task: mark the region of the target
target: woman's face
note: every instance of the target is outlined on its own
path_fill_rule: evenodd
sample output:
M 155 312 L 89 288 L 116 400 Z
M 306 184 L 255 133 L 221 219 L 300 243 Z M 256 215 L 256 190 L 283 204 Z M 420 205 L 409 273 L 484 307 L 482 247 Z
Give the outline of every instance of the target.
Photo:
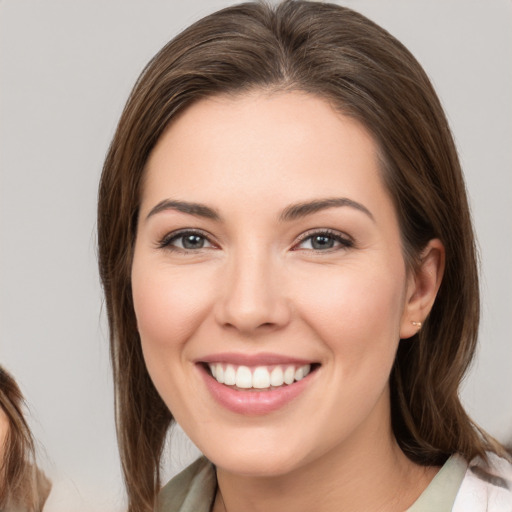
M 400 337 L 412 336 L 409 306 L 415 282 L 406 273 L 397 218 L 392 201 L 380 178 L 375 142 L 360 124 L 335 112 L 325 101 L 302 92 L 254 93 L 233 97 L 221 96 L 199 101 L 183 113 L 164 133 L 147 163 L 132 271 L 133 298 L 144 357 L 153 382 L 172 414 L 203 453 L 219 467 L 245 475 L 273 475 L 284 474 L 323 457 L 371 446 L 390 435 L 388 379 Z

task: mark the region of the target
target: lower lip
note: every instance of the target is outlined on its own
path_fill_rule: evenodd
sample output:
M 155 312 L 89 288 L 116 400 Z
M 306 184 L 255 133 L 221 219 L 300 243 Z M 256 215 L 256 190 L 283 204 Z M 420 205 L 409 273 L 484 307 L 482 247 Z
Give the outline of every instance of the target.
M 197 364 L 198 367 L 208 389 L 216 401 L 225 408 L 236 413 L 246 415 L 263 415 L 268 414 L 281 408 L 295 399 L 304 391 L 309 384 L 316 371 L 310 373 L 304 378 L 289 385 L 284 385 L 275 389 L 252 391 L 254 390 L 238 390 L 219 383 L 215 380 L 201 364 Z

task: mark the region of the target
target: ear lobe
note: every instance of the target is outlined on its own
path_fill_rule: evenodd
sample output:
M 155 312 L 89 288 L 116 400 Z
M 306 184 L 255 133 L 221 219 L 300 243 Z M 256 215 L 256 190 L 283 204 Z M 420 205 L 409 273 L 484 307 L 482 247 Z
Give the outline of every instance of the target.
M 420 262 L 416 269 L 411 272 L 408 279 L 404 309 L 401 322 L 400 335 L 401 339 L 409 338 L 418 332 L 421 328 L 421 323 L 423 323 L 430 312 L 433 305 L 443 278 L 445 263 L 445 247 L 439 239 L 431 239 L 421 254 Z

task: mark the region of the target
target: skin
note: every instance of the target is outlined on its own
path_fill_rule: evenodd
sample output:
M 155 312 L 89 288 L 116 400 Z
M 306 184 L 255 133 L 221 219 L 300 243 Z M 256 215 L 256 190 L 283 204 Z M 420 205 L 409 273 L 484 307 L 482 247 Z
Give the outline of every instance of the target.
M 431 308 L 442 277 L 444 250 L 439 240 L 432 240 L 422 255 L 422 265 L 414 272 L 407 272 L 402 252 L 398 218 L 380 175 L 375 141 L 359 123 L 334 111 L 323 99 L 300 92 L 274 93 L 255 92 L 234 97 L 220 96 L 202 100 L 186 110 L 165 132 L 147 162 L 132 271 L 133 298 L 146 366 L 160 395 L 190 438 L 216 466 L 219 485 L 214 511 L 340 511 L 367 511 L 402 510 L 410 506 L 432 479 L 437 469 L 417 467 L 399 449 L 391 429 L 388 380 L 399 340 L 413 335 L 419 328 L 411 323 L 424 320 Z M 301 395 L 275 412 L 256 416 L 233 413 L 213 401 L 195 362 L 210 354 L 223 352 L 248 354 L 273 353 L 320 363 Z M 326 208 L 285 222 L 279 218 L 289 205 L 325 198 L 347 198 L 368 210 L 347 206 Z M 220 221 L 166 208 L 149 216 L 155 206 L 168 199 L 204 204 L 218 212 Z M 183 239 L 171 238 L 180 229 L 197 229 L 205 233 L 203 249 L 182 250 Z M 314 249 L 309 234 L 328 229 L 341 238 L 328 249 Z

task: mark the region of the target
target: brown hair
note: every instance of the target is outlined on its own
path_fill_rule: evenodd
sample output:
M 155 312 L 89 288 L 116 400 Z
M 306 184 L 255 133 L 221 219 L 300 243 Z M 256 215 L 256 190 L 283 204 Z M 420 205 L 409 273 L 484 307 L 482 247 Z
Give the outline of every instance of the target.
M 166 45 L 150 62 L 135 85 L 122 116 L 105 162 L 99 192 L 98 223 L 100 272 L 106 297 L 114 374 L 118 436 L 131 511 L 149 511 L 159 487 L 159 464 L 164 440 L 172 417 L 153 386 L 144 364 L 131 296 L 130 275 L 143 173 L 148 156 L 166 127 L 179 113 L 199 99 L 216 94 L 237 94 L 258 88 L 270 91 L 299 90 L 325 98 L 335 109 L 360 121 L 369 130 L 380 148 L 383 177 L 393 199 L 400 220 L 405 260 L 410 268 L 415 266 L 422 250 L 430 239 L 439 238 L 446 248 L 446 269 L 436 302 L 420 333 L 400 345 L 390 379 L 393 429 L 401 448 L 412 460 L 425 465 L 439 465 L 455 451 L 470 459 L 490 449 L 501 453 L 499 445 L 474 425 L 460 404 L 458 387 L 474 355 L 479 321 L 479 291 L 474 239 L 461 168 L 450 130 L 439 101 L 424 71 L 407 49 L 386 31 L 353 10 L 330 4 L 288 0 L 274 7 L 261 3 L 247 3 L 225 9 L 199 20 Z
M 0 413 L 4 412 L 7 420 L 7 430 L 5 440 L 0 439 L 0 509 L 11 510 L 11 509 L 22 510 L 29 512 L 38 512 L 42 510 L 50 489 L 50 483 L 44 475 L 37 467 L 35 463 L 35 451 L 34 442 L 29 428 L 23 414 L 23 397 L 15 380 L 0 366 Z

